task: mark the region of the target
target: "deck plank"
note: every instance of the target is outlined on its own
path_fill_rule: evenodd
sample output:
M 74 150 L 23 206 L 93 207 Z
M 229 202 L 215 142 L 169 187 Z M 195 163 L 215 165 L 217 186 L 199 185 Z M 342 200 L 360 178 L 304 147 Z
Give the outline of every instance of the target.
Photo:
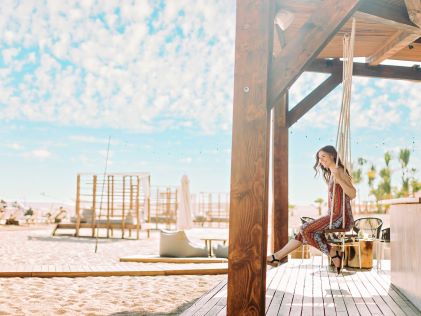
M 393 311 L 390 308 L 386 303 L 384 299 L 379 295 L 378 294 L 376 290 L 371 283 L 367 282 L 363 274 L 368 272 L 362 271 L 357 271 L 355 274 L 360 280 L 362 284 L 363 284 L 374 301 L 378 307 L 381 311 L 382 314 L 387 316 L 390 315 L 394 315 Z
M 298 272 L 296 285 L 294 291 L 293 298 L 291 306 L 290 315 L 293 316 L 301 316 L 303 306 L 304 288 L 304 284 L 306 269 L 306 264 L 303 262 L 304 263 L 300 264 Z
M 399 316 L 403 316 L 407 315 L 405 313 L 395 301 L 391 298 L 386 290 L 375 280 L 371 277 L 371 273 L 370 272 L 366 272 L 361 274 L 361 276 L 365 278 L 366 282 L 371 284 L 373 288 L 377 291 L 378 295 L 383 298 L 383 299 L 395 315 Z
M 280 267 L 276 269 L 282 269 L 282 275 L 280 280 L 277 286 L 273 297 L 266 311 L 266 315 L 278 315 L 278 312 L 280 308 L 283 298 L 285 294 L 285 289 L 291 275 L 291 273 L 289 273 L 288 264 L 285 264 Z
M 350 294 L 352 297 L 360 315 L 369 315 L 371 314 L 357 286 L 353 280 L 349 277 L 345 278 L 344 279 L 345 283 L 349 290 Z
M 273 268 L 267 273 L 271 273 L 275 274 L 271 281 L 267 286 L 266 295 L 266 299 L 265 303 L 266 305 L 265 312 L 267 313 L 272 303 L 275 298 L 279 284 L 281 281 L 286 268 L 287 264 L 283 264 L 278 268 Z
M 325 315 L 328 316 L 332 315 L 336 315 L 336 311 L 334 303 L 334 301 L 332 293 L 330 286 L 329 277 L 329 273 L 332 273 L 330 267 L 328 266 L 323 266 L 322 273 L 321 272 L 322 288 L 322 292 L 324 305 Z
M 372 270 L 371 276 L 383 289 L 387 291 L 388 295 L 396 302 L 405 313 L 407 315 L 419 315 L 421 314 L 417 307 L 412 303 L 391 283 L 390 276 L 387 277 L 386 275 L 377 273 Z
M 312 315 L 313 313 L 313 279 L 312 275 L 313 267 L 313 259 L 305 264 L 304 275 L 304 282 L 303 286 L 304 286 L 302 306 L 302 315 Z
M 357 276 L 356 273 L 352 273 L 354 274 L 351 274 L 351 279 L 356 286 L 362 297 L 367 307 L 372 315 L 382 315 L 382 312 L 374 301 L 372 297 L 365 287 L 364 285 Z
M 227 286 L 227 279 L 224 279 L 219 283 L 212 289 L 209 291 L 203 296 L 196 301 L 190 308 L 185 311 L 182 315 L 187 316 L 193 315 L 199 310 L 213 297 L 223 288 Z
M 297 282 L 298 274 L 300 268 L 300 264 L 295 261 L 291 260 L 291 263 L 288 263 L 291 275 L 286 286 L 285 290 L 285 294 L 282 301 L 278 314 L 281 315 L 289 315 L 292 306 L 293 298 L 294 293 Z
M 343 297 L 347 313 L 350 315 L 358 315 L 359 311 L 356 305 L 356 303 L 347 284 L 344 273 L 336 277 L 339 287 L 339 292 L 342 297 Z
M 325 316 L 324 305 L 322 288 L 321 273 L 322 269 L 324 269 L 322 263 L 322 258 L 318 259 L 319 258 L 314 258 L 315 265 L 313 267 L 313 315 L 316 316 Z
M 313 257 L 312 259 L 300 260 L 291 260 L 285 265 L 268 271 L 267 280 L 266 315 L 312 315 L 316 316 L 329 315 L 338 315 L 342 316 L 349 315 L 421 315 L 416 307 L 396 288 L 390 282 L 390 278 L 387 273 L 379 273 L 375 270 L 370 270 L 346 269 L 339 275 L 327 266 L 327 262 L 321 263 L 320 257 Z M 226 302 L 227 290 L 226 283 L 218 285 L 181 315 L 216 315 L 221 316 L 226 314 Z
M 332 295 L 333 303 L 334 301 L 335 310 L 337 315 L 342 315 L 342 314 L 347 312 L 347 310 L 345 306 L 345 302 L 340 290 L 337 278 L 337 275 L 336 268 L 333 269 L 332 272 L 328 273 L 328 277 L 330 286 L 330 290 Z

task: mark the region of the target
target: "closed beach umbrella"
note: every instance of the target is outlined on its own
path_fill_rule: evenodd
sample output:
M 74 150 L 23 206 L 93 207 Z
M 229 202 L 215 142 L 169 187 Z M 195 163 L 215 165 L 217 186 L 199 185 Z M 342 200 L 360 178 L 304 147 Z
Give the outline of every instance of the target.
M 183 175 L 179 192 L 178 193 L 178 197 L 177 220 L 177 228 L 180 230 L 193 228 L 192 216 L 191 195 L 190 197 L 189 180 L 187 175 Z

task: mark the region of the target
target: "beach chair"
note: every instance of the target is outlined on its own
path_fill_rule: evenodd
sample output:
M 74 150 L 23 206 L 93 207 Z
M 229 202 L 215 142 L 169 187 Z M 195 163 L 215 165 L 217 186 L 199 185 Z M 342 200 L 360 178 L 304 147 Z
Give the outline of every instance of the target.
M 353 229 L 359 236 L 361 231 L 363 233 L 366 235 L 371 238 L 375 239 L 379 239 L 383 222 L 380 218 L 374 217 L 363 217 L 365 218 L 360 218 L 355 220 Z
M 67 215 L 67 211 L 62 207 L 60 207 L 55 213 L 51 214 L 50 212 L 48 213 L 47 214 L 47 223 L 53 223 L 58 224 L 62 222 L 66 217 Z
M 377 270 L 382 269 L 382 261 L 384 258 L 384 248 L 387 244 L 390 248 L 390 227 L 388 228 L 382 229 L 381 232 L 380 238 L 376 240 L 376 252 L 377 266 Z
M 170 231 L 160 230 L 160 249 L 159 254 L 163 257 L 208 257 L 208 247 L 196 244 L 189 240 L 184 230 L 176 231 Z

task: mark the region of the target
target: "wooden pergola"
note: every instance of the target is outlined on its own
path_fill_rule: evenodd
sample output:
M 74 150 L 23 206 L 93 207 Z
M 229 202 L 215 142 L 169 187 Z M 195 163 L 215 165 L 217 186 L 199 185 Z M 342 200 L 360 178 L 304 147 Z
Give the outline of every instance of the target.
M 235 58 L 233 125 L 229 245 L 229 265 L 227 311 L 228 315 L 265 315 L 267 234 L 268 228 L 269 144 L 273 140 L 273 184 L 274 192 L 273 235 L 273 249 L 279 249 L 288 242 L 288 129 L 316 104 L 342 82 L 342 40 L 344 33 L 349 32 L 351 27 L 350 17 L 355 17 L 357 22 L 354 57 L 366 57 L 366 64 L 354 63 L 354 75 L 381 78 L 421 81 L 421 70 L 416 67 L 388 66 L 378 64 L 387 59 L 394 59 L 408 61 L 421 61 L 421 0 L 237 0 Z M 322 72 L 332 74 L 292 109 L 288 110 L 288 89 L 304 71 Z M 294 18 L 288 27 L 273 22 L 280 11 Z M 270 135 L 271 114 L 274 122 L 273 134 Z

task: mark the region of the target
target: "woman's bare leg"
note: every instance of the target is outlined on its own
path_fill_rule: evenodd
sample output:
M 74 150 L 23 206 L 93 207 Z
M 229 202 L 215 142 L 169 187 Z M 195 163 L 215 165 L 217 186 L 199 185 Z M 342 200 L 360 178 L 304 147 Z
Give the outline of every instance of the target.
M 288 243 L 281 249 L 278 251 L 274 253 L 275 258 L 279 260 L 281 260 L 285 257 L 290 253 L 302 245 L 302 242 L 299 241 L 294 239 L 290 239 Z M 272 259 L 272 255 L 271 255 L 267 257 L 267 260 L 271 261 Z

